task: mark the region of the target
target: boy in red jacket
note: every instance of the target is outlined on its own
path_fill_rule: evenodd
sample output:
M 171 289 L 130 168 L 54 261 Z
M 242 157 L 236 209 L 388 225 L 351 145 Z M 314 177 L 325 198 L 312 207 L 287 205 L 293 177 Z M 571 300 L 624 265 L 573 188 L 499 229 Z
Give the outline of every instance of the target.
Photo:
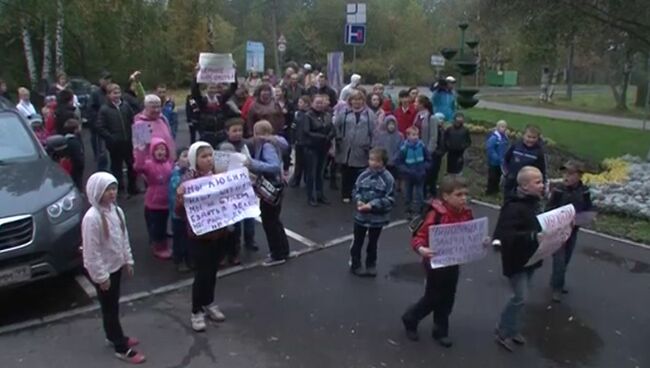
M 418 323 L 433 311 L 434 322 L 433 337 L 442 347 L 451 347 L 453 343 L 448 337 L 449 323 L 449 317 L 454 303 L 457 284 L 459 277 L 459 264 L 440 268 L 432 269 L 430 265 L 430 259 L 435 256 L 435 249 L 429 248 L 429 227 L 434 225 L 464 222 L 472 220 L 473 216 L 471 209 L 467 206 L 468 186 L 467 182 L 463 177 L 452 175 L 443 178 L 439 188 L 441 199 L 434 199 L 431 203 L 431 209 L 426 215 L 424 221 L 411 240 L 411 247 L 422 257 L 422 261 L 427 273 L 425 292 L 418 302 L 409 307 L 402 317 L 407 337 L 413 341 L 419 340 L 417 329 Z

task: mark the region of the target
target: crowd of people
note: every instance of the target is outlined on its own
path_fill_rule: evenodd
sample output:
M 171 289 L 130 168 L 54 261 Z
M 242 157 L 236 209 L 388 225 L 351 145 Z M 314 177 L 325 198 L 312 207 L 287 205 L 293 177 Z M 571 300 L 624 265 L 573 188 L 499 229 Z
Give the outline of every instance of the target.
M 453 76 L 437 81 L 429 98 L 416 87 L 399 91 L 395 100 L 385 92 L 383 84 L 375 84 L 370 92 L 361 86 L 362 77 L 355 73 L 340 93 L 329 87 L 327 75 L 309 65 L 288 67 L 280 78 L 269 69 L 263 76 L 251 71 L 241 83 L 199 85 L 194 78 L 184 106 L 190 134 L 189 142 L 179 142 L 176 103 L 161 83 L 148 94 L 140 81 L 140 72 L 133 72 L 125 89 L 112 82 L 111 73 L 103 72 L 90 99 L 87 114 L 92 150 L 97 170 L 83 187 L 84 151 L 81 141 L 78 103 L 62 74 L 52 90 L 53 96 L 43 109 L 40 126 L 26 88 L 19 88 L 18 111 L 32 121 L 32 127 L 43 143 L 50 134 L 65 135 L 71 153 L 70 173 L 91 204 L 82 224 L 84 265 L 97 289 L 106 334 L 118 357 L 132 363 L 142 363 L 146 357 L 134 349 L 139 341 L 124 334 L 118 317 L 121 273 L 133 274 L 133 262 L 124 212 L 117 205 L 118 192 L 125 189 L 129 196 L 140 194 L 139 177 L 146 183 L 144 213 L 152 254 L 161 260 L 172 259 L 179 272 L 194 271 L 190 325 L 196 331 L 206 330 L 206 318 L 222 323 L 226 318 L 215 302 L 216 274 L 220 267 L 240 264 L 240 250 L 257 251 L 254 218 L 199 236 L 189 226 L 184 204 L 185 181 L 217 174 L 213 155 L 216 150 L 243 153 L 255 187 L 262 181 L 273 192 L 259 197 L 261 219 L 269 250 L 264 266 L 282 265 L 290 258 L 290 247 L 281 218 L 283 192 L 303 185 L 308 205 L 315 207 L 331 204 L 324 191 L 324 181 L 329 179 L 330 188 L 340 192 L 340 200 L 354 208 L 354 237 L 350 251 L 349 272 L 365 278 L 377 276 L 377 245 L 383 227 L 387 225 L 398 193 L 403 193 L 408 217 L 414 224 L 411 246 L 422 259 L 426 273 L 425 295 L 401 316 L 409 340 L 418 340 L 417 325 L 427 314 L 434 313 L 434 340 L 450 348 L 449 325 L 459 274 L 460 265 L 432 269 L 428 261 L 437 254 L 429 242 L 429 226 L 469 221 L 474 217 L 468 205 L 468 183 L 462 176 L 466 151 L 472 143 L 463 113 L 456 110 Z M 526 284 L 539 264 L 526 265 L 545 234 L 535 219 L 546 189 L 546 164 L 540 128 L 528 125 L 521 141 L 511 144 L 506 133 L 507 123 L 500 120 L 486 140 L 488 195 L 503 190 L 505 199 L 492 244 L 501 251 L 504 275 L 509 278 L 514 295 L 505 307 L 495 333 L 497 341 L 508 350 L 526 342 L 520 332 L 520 314 L 525 298 Z M 590 210 L 589 192 L 579 179 L 584 170 L 579 162 L 565 164 L 565 182 L 553 190 L 550 209 L 571 203 L 580 211 Z M 554 301 L 560 301 L 564 289 L 564 276 L 576 238 L 576 226 L 565 248 L 554 257 L 552 284 Z M 446 175 L 437 183 L 446 155 Z M 168 223 L 173 233 L 172 242 L 168 243 Z M 361 255 L 367 235 L 365 263 Z M 144 130 L 147 140 L 138 139 Z

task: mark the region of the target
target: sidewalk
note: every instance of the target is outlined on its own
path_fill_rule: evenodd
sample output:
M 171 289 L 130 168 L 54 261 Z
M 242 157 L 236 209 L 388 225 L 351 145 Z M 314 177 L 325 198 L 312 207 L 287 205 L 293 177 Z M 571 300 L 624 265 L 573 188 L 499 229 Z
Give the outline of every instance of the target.
M 637 119 L 623 118 L 604 115 L 595 114 L 571 111 L 550 109 L 535 107 L 487 101 L 482 99 L 476 107 L 507 112 L 525 114 L 544 117 L 584 122 L 602 125 L 607 125 L 635 129 L 643 129 L 643 120 Z

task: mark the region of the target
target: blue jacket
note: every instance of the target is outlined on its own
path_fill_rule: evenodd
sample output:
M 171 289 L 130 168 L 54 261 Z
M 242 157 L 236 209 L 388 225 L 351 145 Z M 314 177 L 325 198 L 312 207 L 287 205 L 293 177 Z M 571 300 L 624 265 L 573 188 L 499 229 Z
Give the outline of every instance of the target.
M 546 179 L 546 163 L 544 151 L 542 146 L 539 142 L 535 145 L 531 147 L 526 146 L 523 141 L 519 141 L 510 147 L 505 154 L 503 164 L 504 171 L 506 175 L 506 180 L 510 181 L 515 180 L 520 169 L 526 166 L 533 166 L 538 168 L 542 173 L 545 181 Z
M 435 113 L 439 112 L 445 115 L 445 121 L 452 121 L 456 110 L 455 101 L 455 95 L 451 91 L 444 89 L 439 89 L 433 92 L 432 98 L 432 102 L 434 109 Z
M 172 172 L 169 182 L 168 190 L 168 194 L 170 211 L 172 219 L 178 219 L 185 220 L 182 218 L 177 216 L 175 212 L 175 205 L 177 194 L 177 189 L 182 181 L 183 177 L 188 170 L 177 165 L 175 165 Z
M 281 156 L 281 148 L 270 142 L 263 142 L 263 143 L 254 148 L 253 158 L 251 158 L 251 162 L 250 171 L 257 175 L 264 175 L 269 180 L 276 183 L 280 183 L 282 174 L 283 162 Z
M 490 166 L 502 166 L 504 158 L 509 146 L 509 140 L 506 134 L 502 134 L 495 130 L 487 137 L 486 145 L 486 149 L 488 158 L 488 162 Z
M 377 171 L 368 168 L 360 174 L 355 184 L 353 191 L 353 199 L 355 204 L 358 202 L 369 203 L 373 208 L 368 212 L 362 212 L 356 211 L 354 218 L 356 223 L 362 226 L 369 227 L 382 227 L 388 224 L 390 220 L 390 213 L 394 204 L 394 179 L 388 170 L 384 169 Z
M 430 157 L 423 142 L 419 140 L 415 143 L 405 140 L 401 146 L 395 162 L 400 172 L 405 179 L 420 181 L 424 180 L 429 165 Z M 408 162 L 414 158 L 416 162 Z
M 178 127 L 178 122 L 177 113 L 175 110 L 175 104 L 171 101 L 167 101 L 163 104 L 161 113 L 165 118 L 170 127 L 171 132 L 173 137 L 176 138 Z

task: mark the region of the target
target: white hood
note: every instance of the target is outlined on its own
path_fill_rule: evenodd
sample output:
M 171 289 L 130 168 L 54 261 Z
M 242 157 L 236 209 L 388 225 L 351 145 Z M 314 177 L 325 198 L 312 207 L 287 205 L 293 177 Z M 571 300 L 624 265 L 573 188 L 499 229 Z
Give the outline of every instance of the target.
M 355 87 L 360 83 L 361 77 L 361 76 L 357 74 L 353 74 L 351 77 L 350 82 L 351 80 L 351 85 L 355 86 Z
M 203 147 L 212 147 L 209 143 L 202 141 L 197 141 L 190 146 L 188 152 L 188 160 L 190 165 L 190 169 L 197 170 L 196 164 L 197 162 L 197 154 L 199 149 Z
M 89 177 L 86 186 L 86 194 L 91 205 L 99 210 L 101 199 L 109 185 L 113 184 L 113 183 L 117 184 L 117 180 L 112 174 L 105 172 L 98 172 Z

